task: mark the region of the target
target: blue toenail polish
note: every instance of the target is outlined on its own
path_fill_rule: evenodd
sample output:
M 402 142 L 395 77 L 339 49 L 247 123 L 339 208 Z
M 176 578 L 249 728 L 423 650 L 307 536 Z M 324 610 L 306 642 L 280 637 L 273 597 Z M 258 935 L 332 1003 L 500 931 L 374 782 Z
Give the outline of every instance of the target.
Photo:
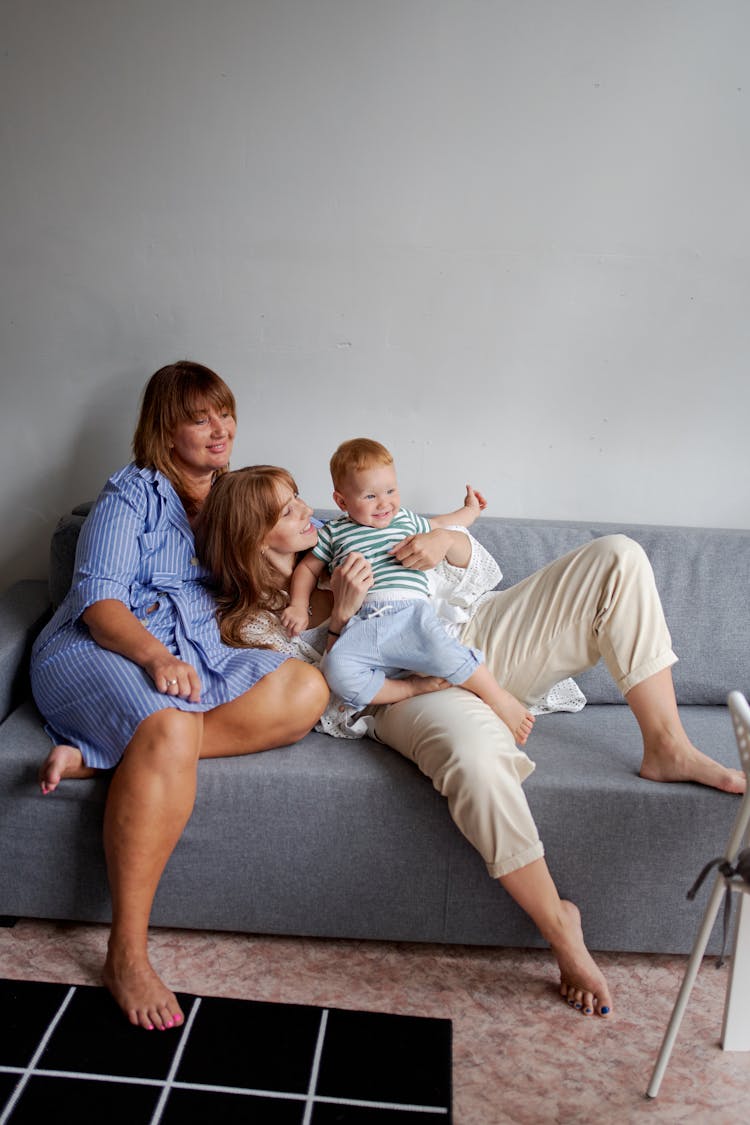
M 568 1000 L 568 1005 L 572 1007 L 575 1006 L 574 1003 L 574 1001 L 570 1000 Z
M 582 1006 L 580 1003 L 575 1003 L 575 1007 L 577 1010 L 581 1010 Z
M 587 1007 L 585 1010 L 585 1014 L 592 1014 L 592 1010 L 593 1011 L 590 1007 Z
M 608 1014 L 610 1010 L 611 1009 L 607 1006 L 603 1006 L 600 1010 L 602 1014 Z

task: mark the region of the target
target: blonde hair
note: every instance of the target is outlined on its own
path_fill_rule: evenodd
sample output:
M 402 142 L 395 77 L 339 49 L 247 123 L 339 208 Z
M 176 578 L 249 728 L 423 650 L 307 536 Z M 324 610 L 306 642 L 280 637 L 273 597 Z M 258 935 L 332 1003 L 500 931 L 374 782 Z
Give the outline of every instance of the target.
M 195 498 L 191 496 L 186 482 L 173 460 L 171 444 L 176 428 L 181 424 L 192 419 L 207 405 L 229 412 L 236 421 L 236 404 L 231 390 L 218 375 L 207 367 L 191 361 L 183 360 L 163 367 L 153 374 L 144 389 L 140 412 L 133 439 L 133 452 L 135 463 L 141 468 L 155 468 L 169 478 L 190 516 L 196 513 L 198 507 Z
M 260 609 L 276 610 L 287 604 L 287 593 L 279 587 L 279 573 L 265 558 L 262 549 L 264 539 L 278 521 L 283 507 L 279 499 L 280 486 L 287 486 L 296 496 L 297 488 L 295 481 L 285 469 L 268 465 L 256 465 L 228 472 L 218 477 L 202 506 L 194 532 L 197 555 L 210 573 L 210 582 L 217 605 L 217 615 L 222 641 L 232 647 L 248 647 L 248 642 L 242 639 L 242 629 L 248 618 Z
M 355 438 L 342 443 L 336 450 L 332 456 L 329 464 L 331 476 L 334 486 L 338 490 L 351 473 L 377 465 L 388 465 L 393 464 L 393 457 L 387 448 L 377 441 L 366 438 Z

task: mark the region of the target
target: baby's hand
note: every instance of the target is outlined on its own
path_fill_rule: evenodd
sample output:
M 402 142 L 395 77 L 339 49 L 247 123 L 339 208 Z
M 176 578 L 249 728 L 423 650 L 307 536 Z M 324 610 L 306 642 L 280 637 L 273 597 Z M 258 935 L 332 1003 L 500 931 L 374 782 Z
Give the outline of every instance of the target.
M 478 491 L 472 488 L 472 486 L 467 484 L 466 489 L 466 494 L 464 502 L 464 506 L 475 511 L 477 515 L 487 507 L 487 502 L 483 495 Z
M 298 636 L 308 626 L 309 620 L 309 614 L 306 606 L 290 604 L 280 613 L 280 621 L 290 637 Z

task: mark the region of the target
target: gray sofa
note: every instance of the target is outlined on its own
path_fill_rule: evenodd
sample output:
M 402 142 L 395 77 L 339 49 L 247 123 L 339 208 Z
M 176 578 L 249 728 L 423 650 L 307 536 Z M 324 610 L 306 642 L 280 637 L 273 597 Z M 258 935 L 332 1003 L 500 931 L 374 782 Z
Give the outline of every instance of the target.
M 354 743 L 313 733 L 292 747 L 254 756 L 201 763 L 196 809 L 161 881 L 152 916 L 153 925 L 266 933 L 511 946 L 535 946 L 541 942 L 529 920 L 487 875 L 484 865 L 450 820 L 445 802 L 418 771 L 394 752 L 369 740 Z M 685 892 L 704 862 L 722 852 L 739 799 L 694 785 L 650 783 L 639 778 L 640 742 L 637 726 L 600 665 L 578 679 L 589 701 L 581 713 L 540 716 L 527 748 L 538 767 L 525 786 L 559 889 L 582 907 L 588 944 L 598 950 L 685 952 L 690 948 L 701 908 L 686 901 Z M 108 778 L 64 783 L 53 796 L 40 796 L 34 775 L 49 746 L 28 690 L 27 669 L 30 640 L 69 584 L 75 542 L 86 506 L 62 520 L 52 540 L 50 583 L 23 580 L 0 600 L 0 915 L 106 922 L 110 908 L 101 844 L 101 825 Z M 585 540 L 618 529 L 642 543 L 652 560 L 680 661 L 673 671 L 684 724 L 695 742 L 721 761 L 736 766 L 738 757 L 725 702 L 729 689 L 747 690 L 749 532 L 484 518 L 473 531 L 499 559 L 508 585 Z

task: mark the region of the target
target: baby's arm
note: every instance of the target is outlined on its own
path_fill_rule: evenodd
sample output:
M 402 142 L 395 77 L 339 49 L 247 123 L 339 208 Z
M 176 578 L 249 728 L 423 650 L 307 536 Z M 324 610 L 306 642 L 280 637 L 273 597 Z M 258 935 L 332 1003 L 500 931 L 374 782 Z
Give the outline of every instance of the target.
M 463 507 L 451 513 L 430 518 L 429 522 L 432 528 L 444 528 L 453 525 L 467 528 L 471 526 L 487 505 L 487 501 L 481 493 L 468 484 Z
M 292 576 L 290 587 L 290 602 L 280 615 L 281 624 L 291 636 L 296 636 L 308 627 L 310 598 L 325 567 L 325 563 L 310 552 L 297 564 Z

